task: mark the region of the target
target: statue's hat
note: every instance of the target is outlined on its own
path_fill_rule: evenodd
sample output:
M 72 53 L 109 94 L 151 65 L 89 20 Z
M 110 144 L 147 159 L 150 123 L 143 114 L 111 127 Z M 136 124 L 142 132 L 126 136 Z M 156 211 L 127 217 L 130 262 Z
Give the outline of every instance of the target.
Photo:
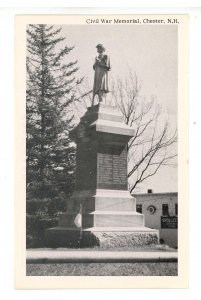
M 98 48 L 102 48 L 105 52 L 105 46 L 104 48 L 103 44 L 99 44 L 95 47 Z

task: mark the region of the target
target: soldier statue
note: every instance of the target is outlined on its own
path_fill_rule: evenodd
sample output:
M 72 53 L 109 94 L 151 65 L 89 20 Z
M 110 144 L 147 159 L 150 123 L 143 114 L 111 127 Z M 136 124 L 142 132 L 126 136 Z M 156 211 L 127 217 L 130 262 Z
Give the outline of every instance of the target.
M 105 48 L 102 44 L 98 44 L 96 47 L 99 55 L 95 58 L 95 63 L 93 64 L 93 68 L 95 72 L 94 76 L 93 95 L 93 100 L 92 104 L 93 106 L 94 102 L 95 95 L 98 95 L 99 103 L 103 102 L 103 99 L 105 103 L 106 101 L 106 95 L 109 91 L 108 82 L 108 70 L 109 72 L 111 68 L 110 64 L 110 60 L 107 54 L 103 53 L 105 52 Z

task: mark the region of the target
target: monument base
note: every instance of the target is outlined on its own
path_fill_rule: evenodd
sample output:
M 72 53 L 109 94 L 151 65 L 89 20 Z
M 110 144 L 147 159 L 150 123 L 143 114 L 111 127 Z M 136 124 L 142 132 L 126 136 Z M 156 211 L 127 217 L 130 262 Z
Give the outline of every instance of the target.
M 76 228 L 75 229 L 64 227 L 53 227 L 55 228 L 50 228 L 45 231 L 45 236 L 46 246 L 55 248 L 58 247 L 70 247 L 74 248 L 93 247 L 99 247 L 103 249 L 127 247 L 141 246 L 148 245 L 153 245 L 158 244 L 159 240 L 159 231 L 157 230 L 144 227 L 136 227 L 128 228 L 122 227 L 108 228 L 89 228 L 81 230 Z
M 76 127 L 71 131 L 70 136 L 77 144 L 76 155 L 76 176 L 74 193 L 71 198 L 67 200 L 67 210 L 59 218 L 57 227 L 45 230 L 45 238 L 47 246 L 56 247 L 93 247 L 98 246 L 102 248 L 113 248 L 130 247 L 157 244 L 159 239 L 159 231 L 151 229 L 145 227 L 144 215 L 136 212 L 136 202 L 135 198 L 131 196 L 128 189 L 127 170 L 127 145 L 129 141 L 135 134 L 134 129 L 124 123 L 121 113 L 114 107 L 102 104 L 98 104 L 89 108 Z M 80 224 L 75 221 L 78 214 L 82 215 Z M 75 227 L 82 226 L 82 230 Z

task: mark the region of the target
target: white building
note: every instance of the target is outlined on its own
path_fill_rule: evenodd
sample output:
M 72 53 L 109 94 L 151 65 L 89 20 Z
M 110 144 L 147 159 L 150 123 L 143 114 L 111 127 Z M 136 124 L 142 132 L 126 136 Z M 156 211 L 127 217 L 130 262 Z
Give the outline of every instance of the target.
M 145 226 L 151 228 L 158 229 L 160 232 L 160 239 L 161 243 L 164 243 L 172 247 L 177 247 L 178 243 L 177 215 L 178 215 L 178 192 L 164 193 L 153 193 L 152 190 L 148 190 L 148 193 L 144 194 L 136 194 L 132 195 L 136 198 L 136 211 L 140 213 L 144 214 L 145 220 Z

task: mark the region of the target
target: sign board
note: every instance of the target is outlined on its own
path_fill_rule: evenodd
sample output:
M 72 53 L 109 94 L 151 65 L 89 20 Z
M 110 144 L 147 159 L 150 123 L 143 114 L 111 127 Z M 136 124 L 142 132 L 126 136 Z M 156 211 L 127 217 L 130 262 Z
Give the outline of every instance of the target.
M 161 216 L 161 228 L 173 229 L 177 229 L 178 227 L 178 218 L 175 216 Z

